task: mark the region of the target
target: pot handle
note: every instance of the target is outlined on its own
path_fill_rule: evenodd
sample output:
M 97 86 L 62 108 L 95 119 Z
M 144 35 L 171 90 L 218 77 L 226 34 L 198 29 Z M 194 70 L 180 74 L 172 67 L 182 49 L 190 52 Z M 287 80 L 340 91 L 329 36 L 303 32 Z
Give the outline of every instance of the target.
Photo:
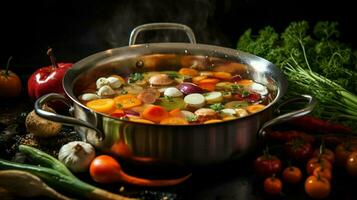
M 191 28 L 183 24 L 173 23 L 148 23 L 150 24 L 145 24 L 138 26 L 132 30 L 129 40 L 129 46 L 133 45 L 136 43 L 136 39 L 139 33 L 143 31 L 152 30 L 161 30 L 165 29 L 174 30 L 180 30 L 185 32 L 191 44 L 196 44 L 196 41 L 195 36 Z
M 290 103 L 297 102 L 303 100 L 308 100 L 307 104 L 304 108 L 281 115 L 268 121 L 263 124 L 258 133 L 258 137 L 263 138 L 264 138 L 266 134 L 265 129 L 270 126 L 277 124 L 296 118 L 309 114 L 315 107 L 317 104 L 317 102 L 315 98 L 309 95 L 304 94 L 299 97 L 292 98 L 287 100 L 283 102 L 279 105 L 278 106 L 276 110 L 277 113 L 280 113 L 280 108 Z
M 41 117 L 42 117 L 48 120 L 58 122 L 66 125 L 73 126 L 77 125 L 86 127 L 92 129 L 96 131 L 96 136 L 100 139 L 104 139 L 104 136 L 102 132 L 94 126 L 88 122 L 72 117 L 62 115 L 55 113 L 50 112 L 43 109 L 42 110 L 43 105 L 50 101 L 54 100 L 58 100 L 64 103 L 71 108 L 69 109 L 73 111 L 73 107 L 71 106 L 71 102 L 67 98 L 60 94 L 55 93 L 51 93 L 43 96 L 36 100 L 35 105 L 35 113 Z

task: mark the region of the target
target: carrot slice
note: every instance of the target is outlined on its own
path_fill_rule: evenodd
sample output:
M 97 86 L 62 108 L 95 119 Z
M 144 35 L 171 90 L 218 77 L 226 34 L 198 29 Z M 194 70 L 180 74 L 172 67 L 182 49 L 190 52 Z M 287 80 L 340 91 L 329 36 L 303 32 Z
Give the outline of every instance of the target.
M 261 104 L 256 104 L 248 106 L 245 108 L 249 113 L 255 113 L 265 108 L 265 106 Z
M 230 73 L 224 72 L 214 72 L 214 77 L 225 80 L 227 80 L 231 79 L 232 75 Z
M 184 115 L 183 114 L 179 108 L 178 108 L 171 110 L 169 113 L 169 115 L 172 117 L 179 117 L 184 118 Z
M 95 99 L 97 100 L 92 100 L 88 102 L 87 102 L 86 106 L 89 108 L 94 110 L 98 112 L 106 113 L 110 113 L 115 110 L 115 101 L 112 99 Z
M 211 119 L 213 120 L 208 120 L 203 123 L 205 124 L 218 123 L 223 121 L 224 120 L 215 119 Z
M 208 91 L 214 91 L 215 89 L 215 87 L 216 83 L 199 83 L 198 85 L 199 87 Z
M 184 125 L 188 124 L 188 122 L 185 118 L 179 117 L 169 117 L 164 119 L 159 123 L 161 124 L 176 125 Z
M 113 111 L 115 112 L 110 113 L 110 116 L 117 117 L 119 117 L 117 118 L 125 116 L 124 110 L 120 109 L 116 109 L 116 110 Z
M 237 117 L 233 116 L 225 116 L 225 117 L 221 119 L 224 121 L 225 121 L 237 119 Z
M 192 82 L 196 84 L 200 81 L 205 79 L 208 77 L 204 75 L 200 76 L 197 76 L 192 78 Z
M 237 82 L 238 85 L 247 86 L 251 85 L 253 82 L 252 80 L 247 79 L 243 79 Z
M 114 100 L 118 108 L 122 109 L 126 109 L 141 105 L 141 101 L 134 95 L 130 94 L 125 94 L 127 95 L 123 95 L 115 97 Z
M 161 106 L 153 105 L 148 107 L 143 111 L 142 116 L 144 118 L 158 123 L 164 119 L 168 117 L 169 117 L 169 113 L 162 107 Z
M 181 68 L 179 71 L 180 74 L 185 75 L 192 76 L 190 77 L 198 76 L 198 74 L 199 74 L 197 70 L 190 68 Z
M 205 79 L 201 80 L 197 83 L 199 84 L 204 83 L 214 83 L 215 84 L 219 82 L 221 80 L 214 78 L 207 78 Z

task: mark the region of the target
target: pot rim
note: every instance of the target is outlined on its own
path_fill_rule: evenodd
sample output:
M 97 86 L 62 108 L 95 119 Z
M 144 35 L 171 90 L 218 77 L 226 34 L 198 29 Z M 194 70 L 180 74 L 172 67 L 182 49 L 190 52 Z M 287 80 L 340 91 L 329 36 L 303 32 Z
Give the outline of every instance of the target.
M 178 43 L 170 42 L 172 43 L 156 43 L 138 44 L 105 50 L 88 56 L 73 64 L 73 66 L 67 70 L 64 76 L 62 84 L 67 97 L 73 102 L 87 110 L 102 116 L 127 123 L 131 123 L 143 125 L 164 126 L 179 126 L 188 127 L 192 126 L 213 125 L 232 122 L 252 117 L 261 113 L 275 105 L 277 101 L 279 101 L 286 92 L 288 83 L 282 71 L 269 61 L 261 57 L 242 51 L 224 47 L 212 45 L 204 44 Z M 119 55 L 127 58 L 153 54 L 177 54 L 199 56 L 208 56 L 202 53 L 192 54 L 188 52 L 197 52 L 202 50 L 211 51 L 210 57 L 221 57 L 218 55 L 224 55 L 224 59 L 234 59 L 250 66 L 261 65 L 253 68 L 256 70 L 259 67 L 263 68 L 258 71 L 267 71 L 268 67 L 272 72 L 269 74 L 277 88 L 277 93 L 275 98 L 261 110 L 255 113 L 242 117 L 230 120 L 220 122 L 204 124 L 171 125 L 165 124 L 154 124 L 138 122 L 117 118 L 112 116 L 94 111 L 81 103 L 74 94 L 73 91 L 74 84 L 82 71 L 86 69 L 89 69 L 96 64 L 87 65 L 92 62 L 99 63 L 105 63 L 115 61 L 116 55 Z M 276 79 L 280 77 L 280 81 Z

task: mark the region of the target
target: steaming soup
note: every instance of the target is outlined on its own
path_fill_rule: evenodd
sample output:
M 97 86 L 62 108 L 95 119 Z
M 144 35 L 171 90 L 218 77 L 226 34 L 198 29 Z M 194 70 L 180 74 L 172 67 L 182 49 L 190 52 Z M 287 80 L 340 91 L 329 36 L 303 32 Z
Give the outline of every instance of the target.
M 113 117 L 136 122 L 155 124 L 184 125 L 191 124 L 200 124 L 215 123 L 240 118 L 258 112 L 266 107 L 270 103 L 269 92 L 268 88 L 264 85 L 249 79 L 242 78 L 239 74 L 233 74 L 221 71 L 201 71 L 191 68 L 182 68 L 178 71 L 158 71 L 139 73 L 133 73 L 126 77 L 123 77 L 115 74 L 105 77 L 98 78 L 95 83 L 95 90 L 89 89 L 81 93 L 79 100 L 90 109 Z

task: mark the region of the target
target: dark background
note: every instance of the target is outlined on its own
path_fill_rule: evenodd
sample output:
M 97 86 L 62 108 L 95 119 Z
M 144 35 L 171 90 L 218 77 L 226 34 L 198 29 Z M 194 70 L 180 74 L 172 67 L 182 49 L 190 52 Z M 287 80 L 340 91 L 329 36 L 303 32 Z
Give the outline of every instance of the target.
M 75 62 L 96 52 L 116 47 L 127 46 L 130 32 L 133 28 L 141 24 L 152 22 L 177 22 L 186 24 L 192 28 L 199 43 L 212 44 L 234 48 L 239 37 L 247 28 L 252 28 L 255 32 L 269 24 L 281 32 L 291 21 L 304 20 L 309 21 L 311 26 L 318 20 L 332 20 L 340 23 L 341 40 L 356 48 L 354 38 L 357 33 L 355 27 L 356 11 L 351 0 L 328 1 L 298 0 L 285 1 L 281 0 L 189 0 L 137 0 L 131 1 L 127 0 L 107 1 L 66 1 L 54 0 L 24 1 L 14 0 L 12 1 L 0 1 L 0 23 L 1 27 L 0 46 L 1 51 L 0 60 L 0 68 L 3 68 L 9 56 L 13 56 L 12 71 L 19 72 L 25 68 L 29 71 L 39 67 L 49 65 L 50 62 L 46 55 L 47 46 L 53 47 L 59 61 L 68 61 Z M 181 39 L 164 37 L 156 41 L 176 41 Z

